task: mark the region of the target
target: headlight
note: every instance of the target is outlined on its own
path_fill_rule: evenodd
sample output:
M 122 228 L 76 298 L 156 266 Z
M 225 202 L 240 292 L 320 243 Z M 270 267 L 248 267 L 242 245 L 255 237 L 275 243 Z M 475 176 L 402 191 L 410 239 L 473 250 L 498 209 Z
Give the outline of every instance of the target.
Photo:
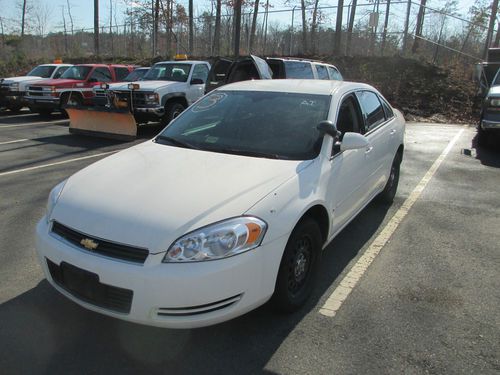
M 492 97 L 493 98 L 488 98 L 488 105 L 492 107 L 500 107 L 500 98 Z
M 145 101 L 148 103 L 158 103 L 159 99 L 159 97 L 157 93 L 147 93 L 149 94 L 145 94 Z
M 54 187 L 50 192 L 47 204 L 47 209 L 46 216 L 47 222 L 49 222 L 54 208 L 67 181 L 67 179 L 66 179 Z
M 19 91 L 19 83 L 17 82 L 13 83 L 10 86 L 10 90 L 13 91 Z
M 129 90 L 138 90 L 140 87 L 140 85 L 135 83 L 129 83 L 127 86 Z
M 201 228 L 180 238 L 171 245 L 162 262 L 193 262 L 219 259 L 239 254 L 257 247 L 260 245 L 267 229 L 267 224 L 263 221 L 257 218 L 248 216 L 241 217 L 230 219 Z

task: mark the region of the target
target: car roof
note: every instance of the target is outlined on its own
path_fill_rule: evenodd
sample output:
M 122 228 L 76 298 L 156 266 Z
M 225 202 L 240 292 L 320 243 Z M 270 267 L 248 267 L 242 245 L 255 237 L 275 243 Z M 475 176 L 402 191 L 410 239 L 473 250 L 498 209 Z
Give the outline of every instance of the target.
M 254 80 L 242 81 L 225 85 L 218 89 L 218 91 L 256 91 L 279 92 L 301 93 L 308 94 L 332 95 L 336 92 L 340 91 L 344 92 L 352 90 L 367 89 L 377 91 L 371 86 L 362 83 L 332 80 L 296 79 L 278 79 L 276 80 Z
M 61 63 L 50 63 L 46 64 L 41 64 L 38 66 L 73 66 L 73 64 Z
M 207 61 L 191 60 L 179 60 L 175 61 L 173 60 L 170 60 L 166 61 L 161 61 L 154 64 L 167 64 L 169 63 L 174 64 L 191 63 L 189 64 L 199 63 L 203 63 L 208 64 L 208 62 Z

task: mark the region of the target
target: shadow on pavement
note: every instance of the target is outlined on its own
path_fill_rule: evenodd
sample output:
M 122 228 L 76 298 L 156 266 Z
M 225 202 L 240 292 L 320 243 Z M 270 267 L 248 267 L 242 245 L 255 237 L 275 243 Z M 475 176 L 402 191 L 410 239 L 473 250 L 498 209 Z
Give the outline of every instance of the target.
M 239 318 L 215 326 L 191 330 L 169 330 L 128 323 L 85 310 L 62 296 L 44 280 L 34 288 L 0 305 L 0 342 L 4 348 L 0 352 L 0 365 L 4 374 L 33 373 L 133 373 L 212 374 L 235 373 L 242 374 L 271 373 L 263 369 L 287 337 L 309 312 L 316 315 L 319 301 L 346 266 L 358 253 L 378 229 L 387 213 L 387 208 L 372 203 L 342 232 L 326 250 L 322 259 L 321 273 L 316 290 L 308 304 L 302 310 L 290 315 L 278 314 L 267 304 Z M 305 330 L 299 334 L 310 334 L 315 330 Z
M 480 160 L 481 164 L 491 167 L 500 168 L 500 136 L 489 140 L 490 142 L 486 145 L 478 145 L 478 135 L 476 134 L 472 141 L 472 147 L 476 149 L 476 159 Z

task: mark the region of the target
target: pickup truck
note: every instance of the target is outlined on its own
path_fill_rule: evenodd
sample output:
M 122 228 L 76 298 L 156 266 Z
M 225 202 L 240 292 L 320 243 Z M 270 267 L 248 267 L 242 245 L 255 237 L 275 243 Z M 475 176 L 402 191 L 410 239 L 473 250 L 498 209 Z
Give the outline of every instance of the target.
M 39 81 L 59 78 L 72 64 L 43 64 L 37 66 L 24 76 L 16 76 L 2 79 L 0 86 L 0 106 L 4 106 L 12 112 L 17 112 L 26 104 L 25 99 L 26 89 L 28 85 Z
M 133 70 L 133 66 L 123 65 L 89 64 L 81 64 L 73 66 L 64 72 L 59 79 L 52 79 L 30 85 L 28 87 L 26 98 L 29 107 L 32 111 L 46 116 L 56 110 L 60 110 L 66 105 L 89 105 L 94 94 L 93 87 L 108 82 L 120 82 Z
M 257 56 L 251 55 L 241 57 L 236 59 L 225 57 L 220 57 L 215 60 L 209 73 L 206 88 L 207 93 L 220 86 L 227 84 L 245 80 L 264 79 L 306 79 L 335 80 L 342 81 L 343 77 L 339 71 L 335 66 L 320 61 L 290 57 L 285 57 L 281 58 L 273 57 L 261 58 Z
M 103 98 L 111 97 L 116 101 L 126 102 L 137 124 L 146 123 L 150 121 L 159 122 L 164 126 L 191 104 L 204 95 L 205 84 L 210 68 L 210 63 L 203 61 L 187 61 L 166 61 L 156 63 L 144 76 L 140 81 L 119 84 L 105 85 L 95 88 L 95 105 L 103 104 Z M 105 99 L 104 103 L 109 102 Z

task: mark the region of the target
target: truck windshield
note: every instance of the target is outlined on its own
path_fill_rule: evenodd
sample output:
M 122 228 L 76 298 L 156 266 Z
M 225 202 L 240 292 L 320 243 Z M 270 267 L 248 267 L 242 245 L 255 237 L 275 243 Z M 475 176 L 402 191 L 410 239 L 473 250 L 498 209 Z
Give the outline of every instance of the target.
M 166 63 L 164 64 L 160 63 L 153 66 L 146 74 L 143 78 L 143 80 L 162 80 L 169 81 L 186 82 L 188 78 L 191 68 L 191 64 L 182 63 Z
M 89 73 L 91 69 L 91 67 L 87 66 L 72 66 L 62 74 L 61 79 L 66 79 L 85 80 Z
M 208 151 L 258 157 L 294 160 L 306 160 L 315 158 L 320 152 L 322 137 L 316 127 L 321 121 L 327 119 L 331 96 L 321 95 L 283 92 L 249 91 L 216 91 L 203 98 L 180 115 L 156 138 L 156 142 L 172 146 L 198 149 Z
M 45 78 L 50 78 L 52 74 L 55 69 L 55 66 L 38 66 L 35 68 L 26 75 L 29 76 L 35 76 Z

